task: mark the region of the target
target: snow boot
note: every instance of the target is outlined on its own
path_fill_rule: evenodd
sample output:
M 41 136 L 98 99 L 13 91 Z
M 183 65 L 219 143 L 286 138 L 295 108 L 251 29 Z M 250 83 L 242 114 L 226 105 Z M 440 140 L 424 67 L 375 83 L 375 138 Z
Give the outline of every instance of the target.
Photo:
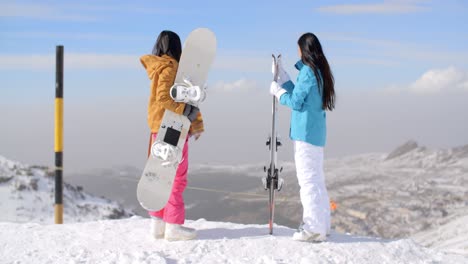
M 166 223 L 165 235 L 165 239 L 169 241 L 190 240 L 195 238 L 197 234 L 195 229 L 182 226 L 182 225 Z
M 305 224 L 302 220 L 298 228 L 298 231 L 301 231 L 305 229 L 303 228 Z M 329 229 L 327 229 L 326 237 L 329 237 L 331 234 L 331 230 Z
M 303 229 L 302 230 L 298 230 L 298 231 L 294 233 L 292 239 L 296 241 L 311 242 L 322 242 L 326 240 L 326 236 L 322 235 L 318 233 L 310 232 Z
M 161 218 L 155 217 L 151 217 L 150 229 L 150 233 L 153 238 L 158 239 L 164 238 L 165 228 L 166 228 L 166 224 Z

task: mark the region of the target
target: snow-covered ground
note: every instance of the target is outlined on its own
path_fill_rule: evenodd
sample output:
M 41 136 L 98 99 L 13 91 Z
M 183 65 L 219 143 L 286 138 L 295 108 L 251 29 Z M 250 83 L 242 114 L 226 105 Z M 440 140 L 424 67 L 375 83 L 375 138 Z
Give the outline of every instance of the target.
M 429 149 L 410 140 L 390 153 L 370 153 L 325 160 L 325 174 L 329 196 L 338 204 L 338 208 L 334 213 L 332 220 L 332 227 L 339 232 L 390 238 L 405 238 L 417 233 L 439 227 L 457 218 L 468 215 L 468 145 L 446 149 Z M 216 219 L 209 218 L 207 220 L 241 222 L 265 219 L 268 196 L 261 186 L 260 179 L 265 176 L 262 164 L 233 167 L 204 165 L 192 166 L 189 176 L 188 204 L 191 206 L 189 212 L 194 218 L 201 217 L 211 211 L 214 206 L 224 208 Z M 276 216 L 278 223 L 292 227 L 298 226 L 302 212 L 294 163 L 279 160 L 279 164 L 284 168 L 280 175 L 285 181 L 283 188 L 277 195 Z M 198 198 L 205 197 L 204 188 L 227 192 L 205 199 Z
M 453 220 L 446 224 L 436 228 L 416 234 L 412 238 L 417 242 L 424 246 L 432 248 L 438 250 L 450 253 L 454 253 L 464 255 L 468 257 L 468 215 Z
M 274 236 L 267 235 L 268 230 L 266 225 L 247 225 L 207 221 L 202 219 L 195 221 L 188 221 L 186 225 L 198 229 L 198 239 L 189 241 L 168 242 L 164 240 L 156 240 L 150 237 L 148 232 L 149 220 L 137 217 L 123 220 L 106 220 L 94 222 L 55 225 L 0 223 L 0 253 L 2 263 L 250 263 L 385 263 L 468 263 L 468 257 L 443 253 L 422 247 L 409 240 L 385 240 L 332 233 L 327 242 L 317 244 L 292 241 L 290 237 L 295 230 L 284 227 L 276 226 Z
M 20 163 L 12 161 L 0 156 L 0 221 L 21 222 L 53 223 L 54 219 L 54 193 L 55 185 L 53 175 L 46 167 L 24 165 Z M 63 187 L 64 222 L 76 222 L 109 219 L 125 218 L 132 215 L 131 211 L 125 209 L 117 203 L 104 198 L 91 195 L 83 191 L 81 187 L 76 187 L 69 184 L 65 183 Z
M 329 196 L 339 205 L 332 218 L 332 225 L 338 232 L 389 238 L 405 238 L 420 232 L 439 227 L 454 219 L 468 215 L 468 145 L 446 149 L 432 149 L 421 146 L 410 140 L 389 153 L 370 153 L 325 160 L 325 174 Z M 221 165 L 205 164 L 190 164 L 187 189 L 184 195 L 187 207 L 187 214 L 190 219 L 206 218 L 211 221 L 224 221 L 251 224 L 264 224 L 268 219 L 268 193 L 261 187 L 261 178 L 265 176 L 262 164 Z M 142 169 L 127 167 L 96 170 L 71 176 L 68 179 L 94 193 L 105 196 L 124 204 L 141 215 L 147 215 L 136 200 L 134 192 Z M 285 181 L 283 188 L 277 195 L 276 210 L 276 222 L 293 228 L 298 226 L 302 212 L 294 163 L 282 161 L 282 157 L 290 155 L 280 151 L 279 164 L 284 170 L 279 174 Z
M 116 202 L 85 193 L 82 188 L 64 183 L 65 225 L 50 225 L 53 221 L 54 182 L 50 169 L 42 166 L 29 166 L 0 157 L 0 263 L 468 263 L 468 198 L 468 146 L 444 150 L 431 150 L 419 146 L 414 142 L 408 142 L 389 154 L 366 154 L 326 161 L 327 182 L 331 198 L 338 202 L 338 209 L 333 216 L 334 231 L 326 243 L 316 244 L 293 242 L 290 237 L 295 230 L 287 227 L 277 226 L 274 237 L 267 235 L 267 226 L 250 224 L 267 222 L 266 192 L 260 187 L 260 179 L 264 174 L 259 165 L 230 166 L 195 165 L 190 172 L 191 181 L 186 196 L 189 219 L 219 218 L 223 221 L 204 220 L 188 221 L 188 225 L 199 230 L 198 240 L 172 243 L 148 237 L 149 220 L 139 217 L 128 218 L 132 213 Z M 301 212 L 293 163 L 283 163 L 283 177 L 287 183 L 277 197 L 276 223 L 297 223 Z M 128 197 L 134 197 L 134 187 L 130 184 L 140 175 L 132 170 L 120 177 L 102 177 L 96 174 L 89 179 L 96 187 L 95 193 L 102 194 L 104 185 L 116 197 L 125 197 L 123 192 L 131 192 Z M 411 237 L 391 240 L 372 238 L 372 236 Z M 103 220 L 115 218 L 127 218 L 123 220 Z M 242 222 L 247 224 L 234 224 L 229 221 Z M 360 235 L 343 235 L 347 233 Z

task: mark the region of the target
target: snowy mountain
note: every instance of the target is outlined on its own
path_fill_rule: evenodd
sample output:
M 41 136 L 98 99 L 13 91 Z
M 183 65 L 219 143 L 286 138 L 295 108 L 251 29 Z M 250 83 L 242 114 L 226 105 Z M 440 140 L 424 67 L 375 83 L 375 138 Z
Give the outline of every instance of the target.
M 125 218 L 132 215 L 116 202 L 86 194 L 81 187 L 64 184 L 65 225 L 46 225 L 53 222 L 53 178 L 48 167 L 28 166 L 0 157 L 0 208 L 3 212 L 0 217 L 0 254 L 6 263 L 239 263 L 468 263 L 468 230 L 465 224 L 468 220 L 468 146 L 442 150 L 431 150 L 409 141 L 389 154 L 367 154 L 326 161 L 326 177 L 330 195 L 338 204 L 338 208 L 333 214 L 333 232 L 327 242 L 318 244 L 291 241 L 293 228 L 277 225 L 274 236 L 267 235 L 267 194 L 259 185 L 264 174 L 262 166 L 258 164 L 235 166 L 196 165 L 191 167 L 188 189 L 186 193 L 187 219 L 200 219 L 186 223 L 199 231 L 198 240 L 172 243 L 148 237 L 149 219 L 138 217 L 122 220 L 102 220 L 112 218 Z M 118 198 L 123 202 L 133 197 L 140 170 L 129 167 L 103 170 L 98 174 L 82 175 L 94 188 L 92 192 Z M 277 197 L 276 223 L 293 227 L 299 222 L 301 212 L 294 163 L 284 161 L 282 176 L 287 183 Z M 403 238 L 398 240 L 369 238 L 373 236 Z M 225 222 L 210 222 L 202 218 L 218 219 Z M 229 221 L 249 224 L 235 224 Z
M 337 201 L 340 207 L 336 213 L 334 223 L 338 230 L 345 230 L 352 233 L 374 235 L 388 238 L 407 237 L 416 233 L 438 227 L 456 218 L 468 215 L 468 145 L 449 149 L 430 149 L 419 146 L 414 142 L 409 142 L 399 147 L 389 154 L 369 154 L 327 161 L 326 166 L 328 188 L 330 189 L 331 197 Z
M 333 213 L 332 227 L 339 232 L 390 238 L 403 238 L 439 227 L 455 219 L 468 215 L 468 145 L 447 149 L 430 149 L 419 145 L 412 140 L 388 153 L 370 153 L 334 159 L 326 159 L 325 164 L 325 175 L 330 196 L 338 205 L 338 209 Z M 268 194 L 261 186 L 261 179 L 266 174 L 263 170 L 263 164 L 225 165 L 199 164 L 190 164 L 188 181 L 189 185 L 185 195 L 188 219 L 204 218 L 211 221 L 225 221 L 249 224 L 264 224 L 268 218 Z M 145 216 L 146 212 L 139 207 L 134 191 L 142 168 L 121 167 L 81 174 L 70 177 L 70 181 L 85 186 L 87 190 L 117 200 L 136 211 L 140 215 Z M 275 219 L 276 223 L 293 228 L 298 226 L 302 212 L 299 200 L 299 188 L 296 177 L 294 163 L 282 161 L 286 155 L 279 150 L 279 164 L 284 168 L 280 176 L 286 181 L 283 189 L 277 196 Z
M 443 225 L 456 218 L 468 215 L 468 145 L 449 149 L 430 149 L 419 146 L 415 141 L 404 144 L 390 153 L 372 153 L 325 160 L 325 174 L 330 197 L 338 203 L 338 208 L 333 214 L 332 225 L 336 231 L 369 236 L 375 236 L 389 238 L 402 238 Z M 195 218 L 200 217 L 214 207 L 223 207 L 226 215 L 218 215 L 219 219 L 208 220 L 249 221 L 266 219 L 267 209 L 267 194 L 260 185 L 260 179 L 265 175 L 261 164 L 235 167 L 202 165 L 192 167 L 189 185 L 194 189 L 186 194 Z M 284 171 L 280 175 L 285 181 L 285 185 L 277 197 L 277 222 L 294 228 L 300 222 L 301 208 L 299 201 L 299 188 L 295 174 L 294 162 L 279 162 Z M 203 192 L 203 188 L 215 189 L 218 194 Z M 218 192 L 225 189 L 226 193 Z M 221 184 L 227 178 L 226 184 Z
M 54 219 L 54 190 L 55 186 L 53 174 L 49 168 L 38 166 L 28 166 L 12 161 L 0 156 L 0 210 L 3 212 L 0 215 L 0 221 L 17 222 L 26 222 L 53 223 Z M 95 197 L 83 191 L 82 187 L 77 187 L 64 183 L 63 191 L 64 203 L 64 223 L 73 222 L 92 221 L 104 219 L 112 219 L 125 218 L 130 216 L 134 213 L 123 208 L 122 205 L 104 198 Z
M 4 263 L 256 263 L 260 264 L 293 263 L 445 263 L 455 264 L 468 262 L 468 257 L 444 253 L 422 247 L 409 240 L 387 240 L 332 233 L 327 242 L 321 243 L 308 243 L 292 241 L 291 236 L 294 230 L 281 226 L 276 226 L 274 236 L 267 235 L 268 230 L 267 225 L 247 225 L 217 222 L 209 222 L 205 220 L 189 221 L 185 224 L 198 230 L 198 239 L 190 241 L 168 242 L 164 240 L 155 240 L 148 235 L 149 219 L 134 217 L 129 219 L 55 225 L 0 223 L 0 254 Z
M 413 236 L 413 240 L 424 246 L 432 248 L 438 250 L 450 253 L 454 253 L 463 255 L 468 256 L 468 215 L 453 220 L 441 226 L 428 231 L 421 232 Z

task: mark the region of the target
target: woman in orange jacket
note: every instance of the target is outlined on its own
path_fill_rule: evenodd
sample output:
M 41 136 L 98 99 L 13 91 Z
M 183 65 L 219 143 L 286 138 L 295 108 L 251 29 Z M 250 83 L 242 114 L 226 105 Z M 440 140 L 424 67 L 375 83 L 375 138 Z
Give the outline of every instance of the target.
M 204 131 L 203 120 L 198 108 L 184 103 L 175 102 L 170 95 L 170 88 L 174 83 L 182 50 L 181 42 L 179 37 L 176 33 L 169 31 L 162 31 L 158 37 L 153 49 L 152 54 L 142 56 L 140 60 L 147 72 L 148 76 L 151 81 L 150 88 L 150 95 L 148 107 L 148 124 L 151 131 L 150 146 L 156 138 L 163 116 L 165 109 L 169 110 L 173 112 L 187 116 L 192 123 L 183 151 L 183 158 L 177 170 L 171 194 L 169 200 L 166 205 L 162 210 L 154 212 L 149 212 L 151 219 L 151 235 L 156 238 L 164 238 L 168 240 L 186 240 L 196 238 L 196 230 L 183 226 L 185 219 L 185 207 L 183 197 L 183 193 L 187 184 L 188 158 L 188 138 L 193 135 L 196 141 Z

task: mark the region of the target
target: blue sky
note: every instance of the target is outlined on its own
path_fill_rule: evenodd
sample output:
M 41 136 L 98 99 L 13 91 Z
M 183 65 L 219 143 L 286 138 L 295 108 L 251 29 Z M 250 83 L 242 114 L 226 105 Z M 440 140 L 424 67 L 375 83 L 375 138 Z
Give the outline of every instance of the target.
M 297 40 L 303 32 L 314 32 L 321 41 L 335 76 L 337 92 L 343 103 L 337 106 L 336 121 L 341 130 L 354 130 L 358 134 L 370 128 L 347 127 L 356 116 L 363 97 L 370 96 L 388 108 L 372 110 L 380 115 L 376 120 L 391 115 L 392 102 L 398 102 L 396 98 L 410 98 L 417 105 L 413 119 L 407 118 L 406 123 L 422 122 L 431 101 L 439 102 L 452 116 L 463 103 L 452 106 L 450 96 L 459 100 L 468 94 L 468 2 L 463 0 L 448 0 L 290 1 L 114 1 L 108 0 L 88 1 L 0 1 L 0 110 L 13 112 L 35 106 L 51 111 L 55 82 L 54 67 L 55 45 L 65 45 L 65 102 L 79 106 L 111 102 L 117 105 L 132 101 L 142 104 L 139 114 L 144 122 L 149 81 L 137 58 L 151 51 L 158 33 L 165 29 L 176 31 L 183 41 L 190 31 L 198 27 L 208 27 L 215 32 L 218 42 L 218 53 L 208 83 L 213 92 L 212 101 L 206 103 L 208 109 L 222 106 L 222 101 L 240 97 L 246 106 L 243 113 L 258 111 L 255 107 L 259 99 L 251 94 L 260 94 L 268 113 L 268 89 L 271 78 L 270 53 L 282 53 L 291 76 L 296 75 L 293 65 L 297 59 Z M 348 146 L 347 151 L 337 151 L 346 154 L 365 151 L 386 150 L 403 139 L 424 134 L 424 132 L 409 132 L 384 145 L 379 145 L 382 140 L 377 137 L 373 146 L 350 150 L 356 146 Z M 468 142 L 467 137 L 441 133 L 426 135 L 426 142 L 440 147 Z M 343 148 L 344 137 L 331 134 L 331 149 Z M 445 125 L 457 133 L 464 130 L 458 125 L 459 119 L 453 119 Z M 284 132 L 289 128 L 285 116 Z M 245 94 L 233 94 L 237 89 Z M 222 117 L 211 116 L 212 121 Z M 347 94 L 354 99 L 345 100 Z M 8 118 L 20 120 L 13 115 Z M 13 142 L 10 137 L 4 141 Z M 236 109 L 225 114 L 233 114 Z
M 296 42 L 301 33 L 309 31 L 316 33 L 320 38 L 337 77 L 341 89 L 375 89 L 414 81 L 428 69 L 455 66 L 466 70 L 468 58 L 467 42 L 468 6 L 467 1 L 419 1 L 415 0 L 401 1 L 244 1 L 29 1 L 1 1 L 0 21 L 1 27 L 0 56 L 22 57 L 34 55 L 53 56 L 55 45 L 65 44 L 66 53 L 74 56 L 89 55 L 100 61 L 100 55 L 110 55 L 121 60 L 123 65 L 118 66 L 112 62 L 99 66 L 90 59 L 77 64 L 69 74 L 72 82 L 92 78 L 98 83 L 117 72 L 123 72 L 118 83 L 131 83 L 141 78 L 141 70 L 126 62 L 142 54 L 150 52 L 157 34 L 164 29 L 176 31 L 184 39 L 195 27 L 209 27 L 216 33 L 218 40 L 218 65 L 210 76 L 210 81 L 234 81 L 240 78 L 261 79 L 268 78 L 268 72 L 259 65 L 263 60 L 267 61 L 271 52 L 284 53 L 288 63 L 292 66 L 297 58 Z M 39 76 L 52 69 L 50 63 L 41 63 L 37 61 L 9 68 L 4 62 L 1 66 L 0 75 L 2 86 L 15 86 L 19 75 L 27 72 L 36 79 L 35 86 L 46 83 Z M 90 72 L 87 68 L 95 69 Z M 125 94 L 125 87 L 121 92 Z

